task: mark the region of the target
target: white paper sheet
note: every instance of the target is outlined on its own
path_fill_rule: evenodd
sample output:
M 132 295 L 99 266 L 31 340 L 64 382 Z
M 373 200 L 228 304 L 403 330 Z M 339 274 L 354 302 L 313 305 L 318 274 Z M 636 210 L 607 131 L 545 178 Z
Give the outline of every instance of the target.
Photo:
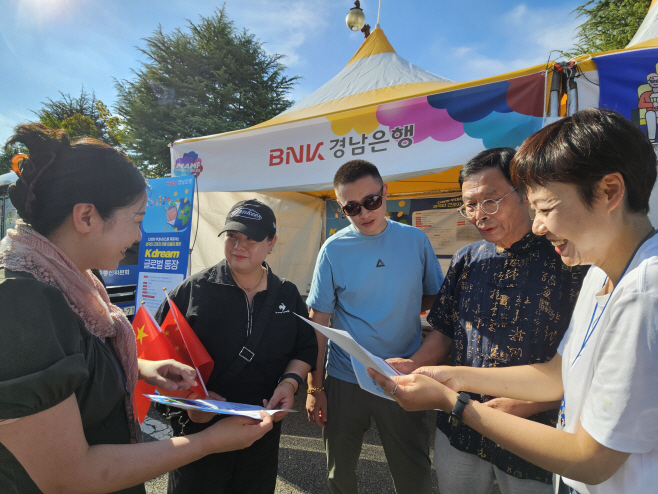
M 365 367 L 370 367 L 382 374 L 389 377 L 401 374 L 391 366 L 383 359 L 374 355 L 357 343 L 350 334 L 345 331 L 326 327 L 295 314 L 332 341 L 332 343 L 337 345 Z
M 169 397 L 162 395 L 144 395 L 154 402 L 161 403 L 173 407 L 191 410 L 195 410 L 219 414 L 238 415 L 247 417 L 258 420 L 262 420 L 259 413 L 260 411 L 264 411 L 270 415 L 280 412 L 295 412 L 295 410 L 286 409 L 270 410 L 259 406 L 207 399 L 198 399 L 194 400 L 183 398 Z
M 366 367 L 364 366 L 353 357 L 351 356 L 352 365 L 359 385 L 362 389 L 375 395 L 392 401 L 396 401 L 391 396 L 387 395 L 383 389 L 367 374 Z

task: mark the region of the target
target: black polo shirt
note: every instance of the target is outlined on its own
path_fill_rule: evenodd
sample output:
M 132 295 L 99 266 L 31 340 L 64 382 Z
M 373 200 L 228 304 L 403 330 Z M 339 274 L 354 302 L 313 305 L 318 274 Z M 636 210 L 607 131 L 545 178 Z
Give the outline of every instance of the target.
M 256 348 L 250 348 L 256 354 L 235 379 L 228 383 L 220 384 L 222 374 L 238 355 L 247 341 L 250 323 L 255 326 L 266 298 L 267 290 L 255 293 L 251 315 L 246 294 L 236 284 L 224 259 L 219 264 L 194 275 L 185 280 L 171 292 L 170 296 L 187 320 L 214 361 L 214 368 L 206 385 L 208 389 L 217 393 L 232 402 L 261 405 L 263 399 L 270 399 L 289 361 L 294 359 L 303 361 L 315 368 L 318 348 L 314 329 L 295 315 L 308 316 L 307 309 L 296 287 L 292 282 L 282 279 L 274 311 Z M 166 299 L 156 313 L 155 318 L 161 325 L 169 310 Z M 272 286 L 275 276 L 266 263 L 268 287 Z

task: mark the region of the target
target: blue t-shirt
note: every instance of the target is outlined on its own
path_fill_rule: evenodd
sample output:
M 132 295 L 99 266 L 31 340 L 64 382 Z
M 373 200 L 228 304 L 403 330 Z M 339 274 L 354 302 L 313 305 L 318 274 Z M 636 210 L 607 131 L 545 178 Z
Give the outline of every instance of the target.
M 444 278 L 427 236 L 419 229 L 388 220 L 387 228 L 378 235 L 363 235 L 350 225 L 329 238 L 322 247 L 317 260 L 307 304 L 316 311 L 333 314 L 332 321 L 334 328 L 345 330 L 361 345 L 375 355 L 382 358 L 409 357 L 421 346 L 421 331 L 420 314 L 423 295 L 436 295 Z M 350 356 L 337 346 L 329 342 L 328 375 L 352 383 L 357 383 L 350 360 Z

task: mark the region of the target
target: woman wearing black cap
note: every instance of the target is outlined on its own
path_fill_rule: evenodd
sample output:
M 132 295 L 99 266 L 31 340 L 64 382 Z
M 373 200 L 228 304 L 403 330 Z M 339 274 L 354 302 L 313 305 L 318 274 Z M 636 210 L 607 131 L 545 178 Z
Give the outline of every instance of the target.
M 276 244 L 276 217 L 268 206 L 256 200 L 246 200 L 232 206 L 220 235 L 225 232 L 224 259 L 219 264 L 193 275 L 172 291 L 170 295 L 216 363 L 206 385 L 213 398 L 280 409 L 292 409 L 297 388 L 316 361 L 317 343 L 313 329 L 295 315 L 307 316 L 307 310 L 293 282 L 278 278 L 264 261 Z M 168 493 L 273 493 L 276 485 L 281 420 L 286 413 L 274 415 L 275 427 L 260 440 L 238 454 L 215 454 L 173 471 L 169 475 Z M 184 435 L 204 429 L 222 417 L 217 415 L 194 412 L 185 412 L 171 420 L 175 435 Z M 161 323 L 167 315 L 168 305 L 162 304 L 155 317 Z

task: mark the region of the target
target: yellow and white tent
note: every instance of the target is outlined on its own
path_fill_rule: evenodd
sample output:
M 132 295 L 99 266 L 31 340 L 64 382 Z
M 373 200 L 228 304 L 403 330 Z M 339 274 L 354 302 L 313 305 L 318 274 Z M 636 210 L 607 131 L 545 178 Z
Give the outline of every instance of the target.
M 224 256 L 216 237 L 232 204 L 247 197 L 256 197 L 272 206 L 278 218 L 279 246 L 269 261 L 277 273 L 295 282 L 303 294 L 310 283 L 314 262 L 323 238 L 325 216 L 325 200 L 333 198 L 332 179 L 338 167 L 350 159 L 362 158 L 375 163 L 388 184 L 390 197 L 401 198 L 429 196 L 458 191 L 457 177 L 462 164 L 478 152 L 489 148 L 505 146 L 516 147 L 548 121 L 583 108 L 600 106 L 599 75 L 595 61 L 588 55 L 556 70 L 553 64 L 540 65 L 490 78 L 462 83 L 453 82 L 414 66 L 396 53 L 379 26 L 371 34 L 341 72 L 319 89 L 277 117 L 250 128 L 222 134 L 178 141 L 171 145 L 172 177 L 193 173 L 197 176 L 199 195 L 195 204 L 199 215 L 198 236 L 190 264 L 192 273 L 217 262 Z M 625 50 L 601 54 L 602 58 L 658 46 L 658 40 L 654 39 Z

